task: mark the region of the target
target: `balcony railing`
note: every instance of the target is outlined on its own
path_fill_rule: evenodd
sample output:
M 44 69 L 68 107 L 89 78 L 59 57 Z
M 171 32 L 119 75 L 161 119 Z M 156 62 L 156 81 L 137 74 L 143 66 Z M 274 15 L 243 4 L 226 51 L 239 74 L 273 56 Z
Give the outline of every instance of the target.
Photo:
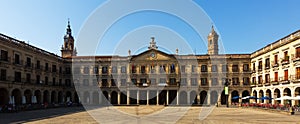
M 282 58 L 281 64 L 284 65 L 289 64 L 289 56 L 284 57 L 286 58 Z

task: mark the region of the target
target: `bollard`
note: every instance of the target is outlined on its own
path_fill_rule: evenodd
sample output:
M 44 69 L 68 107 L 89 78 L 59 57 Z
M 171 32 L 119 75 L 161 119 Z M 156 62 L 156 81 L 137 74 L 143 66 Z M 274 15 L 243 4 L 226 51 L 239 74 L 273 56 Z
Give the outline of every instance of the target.
M 290 107 L 290 114 L 293 115 L 295 114 L 294 109 L 293 107 Z

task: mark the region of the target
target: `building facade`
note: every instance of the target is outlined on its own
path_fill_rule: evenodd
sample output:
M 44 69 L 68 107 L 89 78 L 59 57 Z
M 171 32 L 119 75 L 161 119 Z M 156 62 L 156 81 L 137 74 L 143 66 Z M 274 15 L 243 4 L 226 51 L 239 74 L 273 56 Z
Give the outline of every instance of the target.
M 300 55 L 300 40 L 299 42 L 300 30 L 251 54 L 219 54 L 218 49 L 218 36 L 213 27 L 211 32 L 208 37 L 208 53 L 201 55 L 181 55 L 176 48 L 176 54 L 170 54 L 159 50 L 154 38 L 151 38 L 148 50 L 136 55 L 131 55 L 130 49 L 127 56 L 77 56 L 77 52 L 74 46 L 74 40 L 69 22 L 68 23 L 66 34 L 64 37 L 64 43 L 61 49 L 61 56 L 59 56 L 10 37 L 1 34 L 0 39 L 1 60 L 0 67 L 0 105 L 11 103 L 13 98 L 14 104 L 49 103 L 63 103 L 67 101 L 80 102 L 84 104 L 103 105 L 110 103 L 114 105 L 194 105 L 225 105 L 227 101 L 224 90 L 224 82 L 229 81 L 229 104 L 234 103 L 249 102 L 249 100 L 235 99 L 237 97 L 244 97 L 252 95 L 259 97 L 268 96 L 272 98 L 278 98 L 285 95 L 292 96 L 299 95 L 300 90 L 298 80 L 300 73 L 299 59 Z M 255 102 L 271 103 L 275 103 L 275 100 L 258 100 Z M 296 101 L 291 101 L 294 105 Z M 285 101 L 278 101 L 282 103 Z
M 277 104 L 275 103 L 284 104 L 290 103 L 293 105 L 299 105 L 299 100 L 276 100 L 276 98 L 280 98 L 284 96 L 288 96 L 295 97 L 300 95 L 300 86 L 299 82 L 300 76 L 300 39 L 299 41 L 300 35 L 300 31 L 297 31 L 259 50 L 252 53 L 251 56 L 251 67 L 253 71 L 252 78 L 252 92 L 253 96 L 258 96 L 256 97 L 260 98 L 264 97 L 275 98 L 270 100 L 268 99 L 265 100 L 261 99 L 255 102 L 262 103 L 268 103 Z

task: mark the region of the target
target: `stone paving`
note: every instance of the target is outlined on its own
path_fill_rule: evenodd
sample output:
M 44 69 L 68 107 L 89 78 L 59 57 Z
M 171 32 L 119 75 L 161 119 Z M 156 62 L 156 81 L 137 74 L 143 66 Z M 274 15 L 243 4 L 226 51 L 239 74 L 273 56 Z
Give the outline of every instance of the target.
M 15 113 L 0 113 L 0 123 L 27 123 L 32 124 L 65 123 L 63 124 L 74 123 L 78 124 L 82 123 L 85 124 L 104 123 L 125 124 L 144 123 L 142 124 L 155 123 L 161 124 L 168 123 L 175 123 L 184 124 L 189 123 L 220 124 L 228 124 L 226 123 L 234 124 L 247 123 L 245 124 L 262 123 L 272 123 L 295 124 L 300 123 L 300 114 L 290 115 L 253 109 L 239 108 L 230 108 L 220 107 L 216 108 L 204 107 L 175 107 L 153 106 L 126 106 L 122 107 L 118 106 L 119 107 L 105 107 L 93 109 L 94 110 L 85 111 L 80 107 L 61 108 L 30 111 Z

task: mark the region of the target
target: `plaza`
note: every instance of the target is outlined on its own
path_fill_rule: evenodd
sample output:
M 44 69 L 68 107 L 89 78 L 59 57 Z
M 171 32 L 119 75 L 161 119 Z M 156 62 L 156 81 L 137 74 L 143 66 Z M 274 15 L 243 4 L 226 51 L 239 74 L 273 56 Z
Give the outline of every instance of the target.
M 105 107 L 94 110 L 86 111 L 80 107 L 75 107 L 61 108 L 21 112 L 19 113 L 0 113 L 0 117 L 1 123 L 27 123 L 31 124 L 48 123 L 67 123 L 65 124 L 74 123 L 83 123 L 85 124 L 90 123 L 90 124 L 99 123 L 156 123 L 170 123 L 167 118 L 159 118 L 147 120 L 142 118 L 155 112 L 158 112 L 166 109 L 166 111 L 173 111 L 178 113 L 188 111 L 175 122 L 178 123 L 197 123 L 214 124 L 233 123 L 231 124 L 240 123 L 258 123 L 256 124 L 263 123 L 265 124 L 270 123 L 286 123 L 288 124 L 295 123 L 293 124 L 300 123 L 300 112 L 293 115 L 284 114 L 276 112 L 270 112 L 257 109 L 243 108 L 235 108 L 215 107 L 211 112 L 205 119 L 201 118 L 201 111 L 207 109 L 204 107 L 175 107 L 153 106 L 120 106 L 116 107 L 111 107 L 109 110 Z M 100 111 L 107 113 L 111 113 L 113 111 L 123 111 L 123 115 L 118 115 L 113 118 L 108 115 L 102 115 L 106 117 L 111 117 L 99 122 L 97 122 L 89 113 L 95 112 Z M 126 115 L 131 115 L 132 121 L 128 122 L 129 119 L 121 118 Z M 168 113 L 168 117 L 169 116 L 176 113 Z M 13 118 L 10 117 L 13 116 Z

